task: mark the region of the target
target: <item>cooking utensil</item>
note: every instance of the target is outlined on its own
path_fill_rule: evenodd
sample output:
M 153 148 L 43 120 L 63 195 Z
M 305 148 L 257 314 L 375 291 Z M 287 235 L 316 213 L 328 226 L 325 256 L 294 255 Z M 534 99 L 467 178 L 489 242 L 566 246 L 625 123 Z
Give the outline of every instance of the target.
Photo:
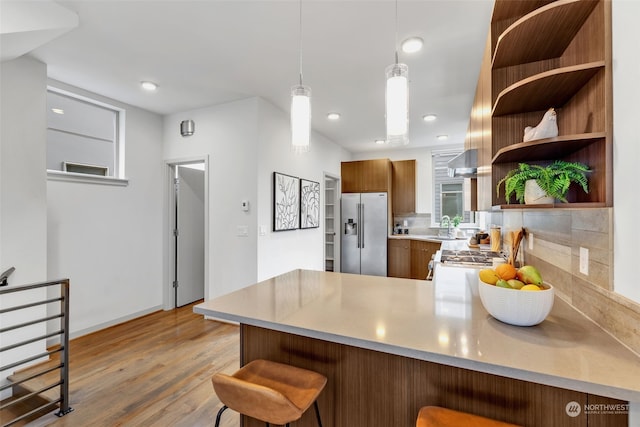
M 516 260 L 522 238 L 524 237 L 525 232 L 526 232 L 524 228 L 519 229 L 521 230 L 515 231 L 510 231 L 511 243 L 511 248 L 509 257 L 507 262 L 510 264 L 515 266 L 515 260 Z

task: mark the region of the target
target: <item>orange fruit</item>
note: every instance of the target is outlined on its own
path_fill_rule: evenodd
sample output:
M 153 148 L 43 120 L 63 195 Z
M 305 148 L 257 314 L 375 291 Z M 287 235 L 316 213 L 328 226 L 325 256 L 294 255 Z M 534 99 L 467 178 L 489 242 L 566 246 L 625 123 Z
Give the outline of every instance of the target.
M 495 267 L 495 271 L 498 276 L 500 276 L 500 278 L 504 280 L 508 280 L 515 279 L 517 274 L 517 271 L 513 265 L 505 263 L 506 264 L 499 264 L 499 265 Z

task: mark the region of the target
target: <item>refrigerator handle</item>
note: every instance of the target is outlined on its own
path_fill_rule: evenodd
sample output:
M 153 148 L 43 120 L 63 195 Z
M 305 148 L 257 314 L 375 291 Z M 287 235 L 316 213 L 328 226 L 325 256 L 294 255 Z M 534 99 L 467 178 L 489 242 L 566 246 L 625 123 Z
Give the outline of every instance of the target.
M 361 236 L 361 248 L 365 248 L 365 243 L 364 238 L 365 232 L 364 228 L 365 220 L 364 216 L 365 211 L 365 207 L 364 203 L 362 204 L 361 205 L 361 224 L 360 228 Z
M 356 203 L 357 213 L 357 227 L 356 231 L 357 237 L 356 235 L 357 241 L 357 248 L 360 248 L 360 240 L 361 232 L 360 227 L 362 226 L 361 217 L 361 206 L 359 202 L 357 205 Z

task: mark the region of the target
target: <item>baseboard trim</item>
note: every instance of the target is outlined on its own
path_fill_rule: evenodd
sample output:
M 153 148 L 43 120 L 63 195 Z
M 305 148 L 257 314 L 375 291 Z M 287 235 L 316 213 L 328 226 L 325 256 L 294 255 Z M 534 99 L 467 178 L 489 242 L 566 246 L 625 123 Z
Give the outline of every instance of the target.
M 76 331 L 71 331 L 69 338 L 72 339 L 76 338 L 123 323 L 164 309 L 163 305 L 157 305 L 144 310 L 132 313 L 131 314 L 114 319 L 86 328 Z M 59 344 L 60 340 L 56 337 L 47 341 L 47 347 Z

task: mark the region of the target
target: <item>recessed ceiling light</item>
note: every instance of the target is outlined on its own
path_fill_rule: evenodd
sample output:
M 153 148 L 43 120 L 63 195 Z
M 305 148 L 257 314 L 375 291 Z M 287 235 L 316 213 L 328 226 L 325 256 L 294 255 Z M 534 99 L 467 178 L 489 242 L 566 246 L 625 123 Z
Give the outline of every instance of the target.
M 419 37 L 412 37 L 403 41 L 401 45 L 403 52 L 408 53 L 413 53 L 417 52 L 421 50 L 423 45 L 423 39 Z
M 335 112 L 331 112 L 327 114 L 327 118 L 330 120 L 338 120 L 340 118 L 340 114 Z
M 448 135 L 438 135 L 437 138 L 439 140 L 446 140 L 448 139 Z
M 437 116 L 434 114 L 428 114 L 423 116 L 423 120 L 426 122 L 431 122 L 436 120 Z
M 52 112 L 58 114 L 62 114 L 60 115 L 64 114 L 64 110 L 59 108 L 52 108 L 51 110 Z
M 157 89 L 158 85 L 152 82 L 148 81 L 142 81 L 141 84 L 142 88 L 148 91 L 154 91 Z
M 379 145 L 385 144 L 385 140 L 381 139 L 376 139 L 374 142 Z

